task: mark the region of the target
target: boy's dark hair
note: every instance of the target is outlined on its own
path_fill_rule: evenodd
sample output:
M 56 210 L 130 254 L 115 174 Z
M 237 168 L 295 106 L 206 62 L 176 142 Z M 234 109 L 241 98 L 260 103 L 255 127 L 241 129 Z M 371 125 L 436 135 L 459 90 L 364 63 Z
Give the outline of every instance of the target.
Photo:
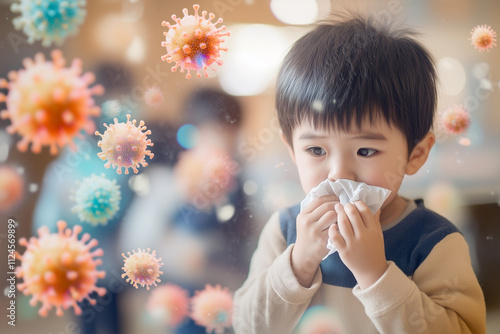
M 392 126 L 396 126 L 406 138 L 409 153 L 428 132 L 432 126 L 437 97 L 435 64 L 431 55 L 419 42 L 414 39 L 415 33 L 407 29 L 394 29 L 387 23 L 378 22 L 373 18 L 355 15 L 347 20 L 321 23 L 312 31 L 299 39 L 285 57 L 277 80 L 276 105 L 279 121 L 285 137 L 290 145 L 292 144 L 292 131 L 304 121 L 311 121 L 314 127 L 325 129 L 348 130 L 353 120 L 359 127 L 367 116 L 370 121 L 380 116 Z

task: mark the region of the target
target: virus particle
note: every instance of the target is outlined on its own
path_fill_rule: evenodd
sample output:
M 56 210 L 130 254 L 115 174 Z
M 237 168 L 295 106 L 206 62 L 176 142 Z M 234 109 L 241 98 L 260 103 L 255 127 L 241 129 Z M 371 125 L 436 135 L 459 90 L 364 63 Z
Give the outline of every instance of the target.
M 338 319 L 333 311 L 326 307 L 322 306 L 314 306 L 306 311 L 303 316 L 299 324 L 298 329 L 298 334 L 340 334 L 345 333 L 342 328 Z
M 73 306 L 76 315 L 81 314 L 81 310 L 77 303 L 87 299 L 93 306 L 97 302 L 88 296 L 94 291 L 103 297 L 106 293 L 106 289 L 96 287 L 97 279 L 105 277 L 105 271 L 97 271 L 96 267 L 102 263 L 102 259 L 93 259 L 104 254 L 101 248 L 90 252 L 90 249 L 98 245 L 97 239 L 90 240 L 90 235 L 85 233 L 79 241 L 77 236 L 82 230 L 81 226 L 75 225 L 72 230 L 66 227 L 66 221 L 57 221 L 58 233 L 50 234 L 48 228 L 44 226 L 38 230 L 39 238 L 33 237 L 28 242 L 24 237 L 19 240 L 20 245 L 28 247 L 23 255 L 15 254 L 21 261 L 21 266 L 17 268 L 17 276 L 23 278 L 23 283 L 18 284 L 18 288 L 26 295 L 32 295 L 30 305 L 35 306 L 39 300 L 43 303 L 39 311 L 39 315 L 46 316 L 53 306 L 57 309 L 56 314 L 62 316 L 63 310 Z
M 72 209 L 73 212 L 78 214 L 79 217 L 82 222 L 87 222 L 95 226 L 99 224 L 105 225 L 119 210 L 119 203 L 121 199 L 120 187 L 116 184 L 116 180 L 109 180 L 104 175 L 98 176 L 92 174 L 91 176 L 78 183 L 78 187 L 71 199 L 75 201 L 76 205 Z
M 102 135 L 96 130 L 95 135 L 101 136 L 101 140 L 97 144 L 103 151 L 97 154 L 103 161 L 107 159 L 109 161 L 105 164 L 105 168 L 113 167 L 117 169 L 118 174 L 122 173 L 122 166 L 125 170 L 125 174 L 128 174 L 128 167 L 132 168 L 134 173 L 138 173 L 137 167 L 141 165 L 145 168 L 148 164 L 145 160 L 146 155 L 152 159 L 155 155 L 149 150 L 147 150 L 147 146 L 154 146 L 150 139 L 147 139 L 147 135 L 151 134 L 150 130 L 143 132 L 146 128 L 144 121 L 141 120 L 139 126 L 135 126 L 136 120 L 130 121 L 130 114 L 127 114 L 127 123 L 118 123 L 117 118 L 114 118 L 114 123 L 109 126 L 104 122 L 104 126 L 108 129 Z
M 11 5 L 11 11 L 22 15 L 14 19 L 13 24 L 17 30 L 23 29 L 24 33 L 28 36 L 28 43 L 32 44 L 35 41 L 42 40 L 42 45 L 46 47 L 50 46 L 53 42 L 57 45 L 61 45 L 67 36 L 76 34 L 79 26 L 84 20 L 86 13 L 85 6 L 87 1 L 83 0 L 22 0 L 18 3 L 16 2 Z
M 447 134 L 455 135 L 464 133 L 470 125 L 470 117 L 468 112 L 463 105 L 456 105 L 447 109 L 442 113 L 440 121 L 442 127 Z
M 205 208 L 221 199 L 230 191 L 234 189 L 235 181 L 235 176 L 239 173 L 240 168 L 237 162 L 233 160 L 227 152 L 205 145 L 201 145 L 186 151 L 179 156 L 179 160 L 174 170 L 179 187 L 186 198 L 199 208 Z
M 156 282 L 160 282 L 159 275 L 164 273 L 159 269 L 163 263 L 160 263 L 161 259 L 156 258 L 156 252 L 153 250 L 152 254 L 149 247 L 146 252 L 139 248 L 137 253 L 134 249 L 132 254 L 128 251 L 129 258 L 123 252 L 122 255 L 124 258 L 124 265 L 122 268 L 125 272 L 122 277 L 128 276 L 129 277 L 125 280 L 137 288 L 139 283 L 143 288 L 146 284 L 147 291 L 153 283 L 156 287 Z
M 25 183 L 21 175 L 14 168 L 9 165 L 0 165 L 0 212 L 9 210 L 15 207 L 22 199 L 24 191 Z
M 187 291 L 176 285 L 172 284 L 168 284 L 160 286 L 154 290 L 148 300 L 147 308 L 151 315 L 163 322 L 163 324 L 171 328 L 176 327 L 184 321 L 188 315 L 189 303 L 189 296 Z
M 109 100 L 105 102 L 104 102 L 101 107 L 103 114 L 104 115 L 108 117 L 113 118 L 119 115 L 122 110 L 122 108 L 121 103 L 117 100 Z
M 224 328 L 232 326 L 233 302 L 233 297 L 227 288 L 222 289 L 219 285 L 213 287 L 207 284 L 204 290 L 195 292 L 195 296 L 191 300 L 191 308 L 192 306 L 191 318 L 199 325 L 206 327 L 207 333 L 223 334 Z
M 78 135 L 82 129 L 91 134 L 95 129 L 95 125 L 91 118 L 100 115 L 100 108 L 94 105 L 92 94 L 101 95 L 104 90 L 102 86 L 96 85 L 91 88 L 87 87 L 94 81 L 94 76 L 91 72 L 81 76 L 81 63 L 80 59 L 75 59 L 70 68 L 64 68 L 65 61 L 60 50 L 53 50 L 52 55 L 53 62 L 46 61 L 42 53 L 36 54 L 34 61 L 28 58 L 23 61 L 25 68 L 17 72 L 11 71 L 8 75 L 9 81 L 0 78 L 0 88 L 9 88 L 8 96 L 0 93 L 0 102 L 6 102 L 7 108 L 0 113 L 2 119 L 10 118 L 12 124 L 7 129 L 8 133 L 12 134 L 16 132 L 24 138 L 17 145 L 18 149 L 23 152 L 27 150 L 28 144 L 32 142 L 31 150 L 35 153 L 40 153 L 42 146 L 50 146 L 51 155 L 58 152 L 57 146 L 61 147 L 68 145 L 75 149 L 73 138 Z
M 195 4 L 193 7 L 195 11 L 195 15 L 188 15 L 188 11 L 185 7 L 183 10 L 184 16 L 182 19 L 172 15 L 172 19 L 177 23 L 172 26 L 169 22 L 163 21 L 161 25 L 169 28 L 168 32 L 164 32 L 166 40 L 161 43 L 162 47 L 166 47 L 167 53 L 160 58 L 169 62 L 175 61 L 175 66 L 171 69 L 174 73 L 179 66 L 181 74 L 187 69 L 186 78 L 191 78 L 190 70 L 196 71 L 197 77 L 201 77 L 200 71 L 204 72 L 205 76 L 208 76 L 207 68 L 211 66 L 215 61 L 219 66 L 223 64 L 220 58 L 220 51 L 227 51 L 227 48 L 222 48 L 221 43 L 225 41 L 224 36 L 229 36 L 230 32 L 224 32 L 226 26 L 217 27 L 215 26 L 223 21 L 220 17 L 215 24 L 211 22 L 215 17 L 214 13 L 210 13 L 208 19 L 206 18 L 207 12 L 203 11 L 201 16 L 198 15 L 199 5 Z
M 495 46 L 496 46 L 496 32 L 489 26 L 484 25 L 480 26 L 479 25 L 471 31 L 471 35 L 470 39 L 473 46 L 481 52 L 486 50 L 487 51 Z
M 156 108 L 159 107 L 164 100 L 164 97 L 162 91 L 157 87 L 152 87 L 148 88 L 144 95 L 144 99 L 147 104 L 151 106 Z

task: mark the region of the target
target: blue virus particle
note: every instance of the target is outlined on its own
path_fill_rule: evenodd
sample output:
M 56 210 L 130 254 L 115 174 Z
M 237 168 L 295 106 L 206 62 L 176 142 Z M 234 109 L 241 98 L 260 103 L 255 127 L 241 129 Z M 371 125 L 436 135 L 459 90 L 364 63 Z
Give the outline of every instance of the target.
M 28 43 L 32 43 L 41 39 L 43 47 L 48 47 L 53 43 L 60 46 L 67 36 L 76 34 L 79 26 L 85 18 L 86 12 L 84 8 L 86 5 L 86 0 L 23 0 L 11 4 L 11 11 L 15 13 L 20 13 L 21 15 L 13 20 L 14 27 L 18 30 L 22 29 L 28 37 Z
M 77 203 L 71 210 L 77 214 L 82 222 L 87 222 L 95 226 L 100 224 L 105 225 L 118 211 L 121 198 L 120 186 L 116 185 L 116 180 L 109 180 L 102 173 L 100 177 L 93 174 L 89 177 L 85 178 L 81 181 L 77 181 L 78 186 L 71 199 Z

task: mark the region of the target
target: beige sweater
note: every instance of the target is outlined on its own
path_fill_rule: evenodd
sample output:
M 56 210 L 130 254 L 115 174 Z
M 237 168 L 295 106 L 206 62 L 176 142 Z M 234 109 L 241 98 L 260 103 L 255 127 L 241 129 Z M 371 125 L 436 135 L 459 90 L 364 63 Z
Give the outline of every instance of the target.
M 294 244 L 288 245 L 280 225 L 279 213 L 274 213 L 262 231 L 257 248 L 252 258 L 249 274 L 243 286 L 235 292 L 233 323 L 236 334 L 289 334 L 293 332 L 303 314 L 309 306 L 321 304 L 330 307 L 337 314 L 345 333 L 392 333 L 397 334 L 412 333 L 485 333 L 486 329 L 484 296 L 472 269 L 467 243 L 459 232 L 450 233 L 437 243 L 411 276 L 407 276 L 394 262 L 388 261 L 389 267 L 380 279 L 368 289 L 361 290 L 357 284 L 354 288 L 349 288 L 323 283 L 322 269 L 318 268 L 310 288 L 305 288 L 298 283 L 291 267 L 290 257 Z

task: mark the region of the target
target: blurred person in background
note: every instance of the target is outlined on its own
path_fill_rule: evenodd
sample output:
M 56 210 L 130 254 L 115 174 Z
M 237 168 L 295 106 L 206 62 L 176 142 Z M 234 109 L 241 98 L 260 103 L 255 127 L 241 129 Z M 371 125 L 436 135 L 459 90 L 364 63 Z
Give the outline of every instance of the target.
M 219 91 L 205 88 L 196 91 L 188 98 L 185 109 L 187 123 L 195 126 L 196 130 L 193 147 L 181 153 L 174 171 L 178 187 L 181 192 L 182 201 L 171 219 L 170 237 L 181 236 L 181 240 L 187 240 L 193 247 L 187 250 L 184 265 L 187 271 L 175 270 L 176 277 L 172 276 L 173 283 L 178 283 L 193 294 L 195 290 L 202 290 L 206 284 L 214 285 L 219 284 L 233 291 L 244 279 L 250 254 L 246 244 L 250 231 L 250 215 L 241 180 L 242 166 L 235 154 L 235 147 L 242 120 L 242 112 L 240 104 L 234 97 Z M 185 325 L 178 328 L 177 333 L 205 333 L 205 328 L 198 326 L 191 319 Z M 167 265 L 164 271 L 169 272 L 171 268 Z M 169 253 L 174 255 L 175 251 Z
M 203 290 L 206 284 L 226 286 L 233 292 L 245 279 L 251 253 L 251 215 L 243 189 L 242 180 L 243 167 L 235 152 L 242 121 L 242 107 L 237 99 L 216 89 L 202 88 L 194 91 L 185 101 L 183 123 L 177 132 L 177 141 L 185 150 L 175 153 L 175 165 L 155 160 L 164 150 L 171 152 L 172 148 L 155 145 L 155 157 L 142 174 L 144 193 L 134 200 L 125 219 L 121 238 L 122 248 L 127 249 L 150 247 L 155 250 L 163 263 L 160 284 L 171 283 L 186 289 L 191 297 L 199 290 Z M 189 318 L 175 329 L 176 333 L 206 333 L 206 328 L 197 325 Z

